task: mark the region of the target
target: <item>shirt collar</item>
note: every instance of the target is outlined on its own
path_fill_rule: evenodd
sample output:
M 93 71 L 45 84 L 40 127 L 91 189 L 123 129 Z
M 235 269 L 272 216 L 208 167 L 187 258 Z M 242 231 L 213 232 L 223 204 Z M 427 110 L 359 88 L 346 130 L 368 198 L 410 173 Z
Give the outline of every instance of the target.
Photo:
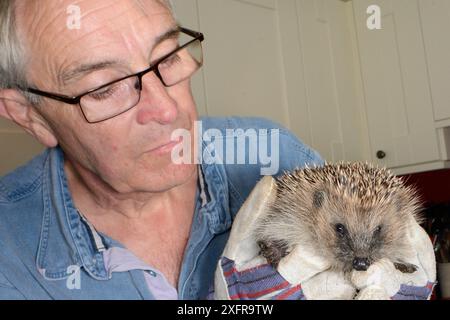
M 205 215 L 208 221 L 208 227 L 211 234 L 215 235 L 220 234 L 230 229 L 232 224 L 232 216 L 230 210 L 230 204 L 228 184 L 228 179 L 223 162 L 217 164 L 215 158 L 217 155 L 213 157 L 212 152 L 205 139 L 201 139 L 202 148 L 198 148 L 198 152 L 201 153 L 196 156 L 202 160 L 199 166 L 199 180 L 201 187 L 206 193 L 205 197 L 206 201 L 203 201 L 203 207 L 201 210 L 202 215 Z M 199 132 L 198 135 L 203 136 L 204 132 Z
M 108 279 L 108 273 L 105 268 L 102 250 L 90 227 L 79 213 L 73 202 L 68 185 L 67 179 L 64 169 L 64 154 L 60 146 L 50 150 L 44 166 L 43 187 L 43 218 L 41 232 L 36 261 L 37 268 L 44 277 L 51 280 L 56 280 L 66 278 L 73 272 L 71 267 L 76 266 L 82 267 L 94 278 L 100 280 Z M 199 168 L 199 200 L 200 213 L 207 218 L 209 231 L 213 234 L 219 234 L 229 229 L 232 222 L 228 204 L 229 202 L 226 176 L 224 166 L 201 164 Z M 122 246 L 116 242 L 103 235 L 106 244 L 113 244 Z
M 58 147 L 50 150 L 48 158 L 44 165 L 43 188 L 43 219 L 36 263 L 40 272 L 45 278 L 55 280 L 65 278 L 71 274 L 72 266 L 82 267 L 95 279 L 107 279 L 107 273 L 105 269 L 102 254 L 96 247 L 86 226 L 74 205 L 69 189 L 64 169 L 64 158 L 63 151 Z

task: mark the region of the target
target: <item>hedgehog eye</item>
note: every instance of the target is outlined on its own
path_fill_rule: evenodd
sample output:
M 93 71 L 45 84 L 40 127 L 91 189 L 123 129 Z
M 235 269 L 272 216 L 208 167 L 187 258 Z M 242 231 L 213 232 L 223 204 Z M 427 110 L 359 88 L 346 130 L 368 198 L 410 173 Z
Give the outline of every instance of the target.
M 339 223 L 340 224 L 336 224 L 335 227 L 336 233 L 337 233 L 339 237 L 344 237 L 346 235 L 347 231 L 344 225 Z
M 380 234 L 382 229 L 382 226 L 381 225 L 377 226 L 377 227 L 374 232 L 375 237 L 376 236 Z

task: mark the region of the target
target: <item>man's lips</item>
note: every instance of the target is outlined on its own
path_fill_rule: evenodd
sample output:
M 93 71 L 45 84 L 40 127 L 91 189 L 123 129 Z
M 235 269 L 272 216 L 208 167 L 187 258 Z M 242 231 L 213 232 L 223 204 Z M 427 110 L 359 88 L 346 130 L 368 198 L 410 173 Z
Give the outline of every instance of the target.
M 159 155 L 167 153 L 173 151 L 171 150 L 183 140 L 181 138 L 177 139 L 178 140 L 168 142 L 150 150 L 145 152 L 146 153 L 150 153 Z

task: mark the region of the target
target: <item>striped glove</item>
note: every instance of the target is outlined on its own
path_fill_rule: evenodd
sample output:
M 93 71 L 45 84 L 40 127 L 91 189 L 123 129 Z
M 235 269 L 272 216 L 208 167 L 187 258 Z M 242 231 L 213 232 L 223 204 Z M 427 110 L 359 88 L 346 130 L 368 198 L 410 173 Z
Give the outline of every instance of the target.
M 411 245 L 409 262 L 417 266 L 418 270 L 413 273 L 403 273 L 397 270 L 389 260 L 383 259 L 375 263 L 366 271 L 353 271 L 349 280 L 340 273 L 330 270 L 330 263 L 306 246 L 299 245 L 285 257 L 281 260 L 276 270 L 259 253 L 260 249 L 253 236 L 252 228 L 258 218 L 275 197 L 275 183 L 272 177 L 265 177 L 256 186 L 237 215 L 235 219 L 229 239 L 216 269 L 214 290 L 208 298 L 226 300 L 241 299 L 322 299 L 361 299 L 429 299 L 436 279 L 436 272 L 433 248 L 427 234 L 416 222 L 412 222 L 408 235 Z

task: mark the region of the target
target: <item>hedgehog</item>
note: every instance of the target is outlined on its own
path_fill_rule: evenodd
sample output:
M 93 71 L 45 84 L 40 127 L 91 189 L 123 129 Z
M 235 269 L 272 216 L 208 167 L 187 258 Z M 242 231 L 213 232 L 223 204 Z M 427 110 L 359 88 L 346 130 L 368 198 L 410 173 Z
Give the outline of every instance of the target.
M 382 258 L 388 258 L 398 270 L 404 273 L 414 273 L 418 268 L 407 261 L 408 246 L 406 234 L 408 223 L 412 218 L 421 224 L 421 203 L 416 188 L 406 185 L 402 179 L 392 174 L 388 169 L 376 167 L 368 163 L 348 163 L 327 164 L 318 167 L 298 169 L 287 173 L 276 179 L 276 196 L 263 215 L 256 221 L 255 237 L 263 256 L 276 268 L 280 260 L 292 251 L 298 243 L 308 244 L 320 255 L 328 259 L 333 269 L 341 271 L 348 275 L 354 270 L 365 271 L 372 264 Z

